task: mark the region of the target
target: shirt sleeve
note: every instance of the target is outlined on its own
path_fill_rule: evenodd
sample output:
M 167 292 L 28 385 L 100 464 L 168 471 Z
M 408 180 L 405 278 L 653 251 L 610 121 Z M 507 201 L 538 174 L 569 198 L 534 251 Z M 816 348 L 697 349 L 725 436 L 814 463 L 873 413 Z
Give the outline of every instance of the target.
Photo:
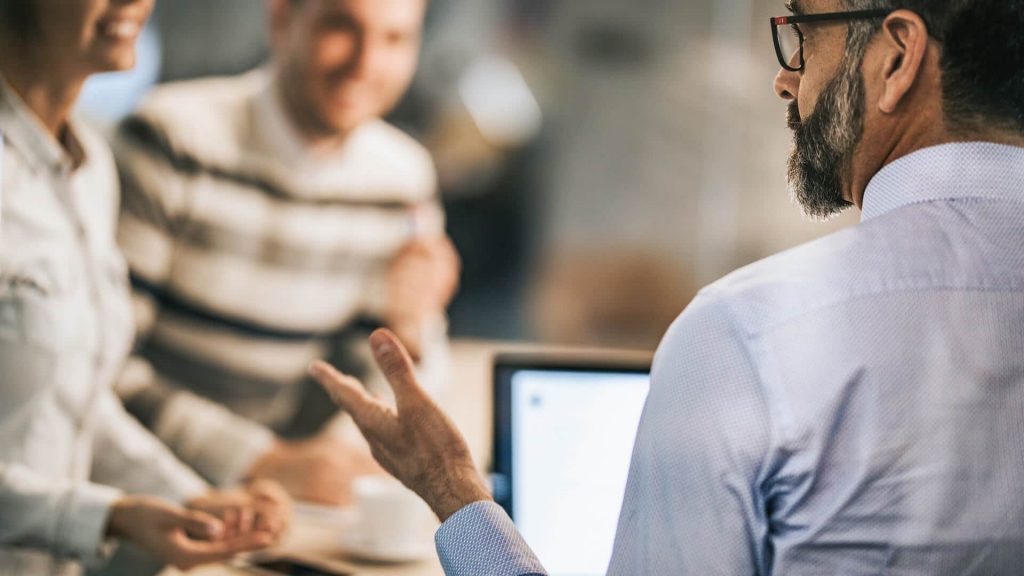
M 436 548 L 446 576 L 543 576 L 547 573 L 503 509 L 497 503 L 484 501 L 470 504 L 454 514 L 443 523 L 435 535 Z
M 636 440 L 609 575 L 659 574 L 702 575 L 767 574 L 766 549 L 768 527 L 764 503 L 759 490 L 761 472 L 770 443 L 768 410 L 743 330 L 734 321 L 726 299 L 702 293 L 672 326 L 661 345 L 654 361 L 651 388 Z
M 76 479 L 55 477 L 38 471 L 14 458 L 0 457 L 0 548 L 7 546 L 40 549 L 58 557 L 73 558 L 89 564 L 102 558 L 109 549 L 105 544 L 105 531 L 111 506 L 122 495 L 120 490 Z M 0 439 L 4 444 L 4 454 L 32 451 L 32 456 L 45 457 L 35 450 L 45 450 L 54 439 L 36 438 L 31 445 L 17 446 L 23 440 L 25 427 L 34 422 L 47 426 L 53 424 L 43 419 L 40 398 L 52 392 L 47 385 L 56 378 L 56 354 L 42 347 L 24 343 L 25 333 L 13 338 L 11 333 L 22 323 L 20 317 L 4 314 L 12 309 L 0 302 Z M 60 458 L 62 447 L 55 446 L 55 457 Z M 85 382 L 71 382 L 69 386 Z
M 766 509 L 758 487 L 770 441 L 768 410 L 742 329 L 734 321 L 726 301 L 703 293 L 676 321 L 661 344 L 653 366 L 651 389 L 639 428 L 609 571 L 610 575 L 660 574 L 727 575 L 768 573 Z M 463 508 L 444 523 L 436 535 L 437 549 L 447 576 L 478 574 L 509 576 L 546 573 L 502 509 L 495 504 L 480 502 Z
M 174 390 L 163 404 L 160 415 L 153 423 L 153 432 L 183 460 L 216 485 L 227 486 L 237 483 L 244 479 L 259 458 L 271 449 L 277 436 L 268 428 L 235 414 L 220 404 L 183 390 Z
M 112 392 L 105 391 L 98 402 L 97 428 L 94 439 L 92 479 L 97 482 L 117 487 L 129 493 L 154 495 L 176 502 L 182 503 L 207 491 L 208 485 L 137 421 L 128 414 Z
M 118 239 L 137 286 L 133 294 L 139 339 L 146 338 L 160 309 L 155 295 L 166 282 L 172 264 L 177 226 L 188 205 L 187 182 L 161 151 L 162 136 L 156 128 L 136 117 L 124 122 L 112 144 L 117 156 L 122 186 L 122 212 L 119 221 Z M 266 427 L 237 415 L 219 404 L 163 382 L 143 358 L 133 357 L 115 385 L 118 395 L 132 414 L 147 427 L 182 460 L 214 484 L 229 485 L 241 480 L 260 456 L 269 450 L 275 439 L 273 432 Z
M 91 483 L 58 480 L 41 475 L 22 465 L 0 461 L 0 533 L 0 545 L 9 545 L 46 550 L 57 556 L 77 559 L 91 565 L 108 556 L 111 551 L 105 535 L 111 507 L 122 496 L 118 489 Z

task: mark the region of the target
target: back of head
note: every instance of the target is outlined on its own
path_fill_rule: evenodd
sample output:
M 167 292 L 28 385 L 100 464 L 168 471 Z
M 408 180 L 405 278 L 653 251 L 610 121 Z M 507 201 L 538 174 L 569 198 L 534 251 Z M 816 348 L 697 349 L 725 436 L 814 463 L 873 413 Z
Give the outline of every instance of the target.
M 943 45 L 941 61 L 944 109 L 950 128 L 959 136 L 997 131 L 1024 136 L 1024 0 L 844 0 L 850 10 L 873 9 L 908 9 L 918 14 L 928 25 L 930 35 Z

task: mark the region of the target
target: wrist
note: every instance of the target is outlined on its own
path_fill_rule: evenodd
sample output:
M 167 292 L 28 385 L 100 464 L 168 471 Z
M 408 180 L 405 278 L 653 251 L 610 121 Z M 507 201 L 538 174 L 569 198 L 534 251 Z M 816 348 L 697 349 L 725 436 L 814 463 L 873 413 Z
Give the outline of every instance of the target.
M 111 506 L 108 518 L 106 530 L 106 536 L 113 538 L 122 538 L 127 535 L 130 522 L 127 517 L 131 515 L 131 510 L 137 507 L 138 503 L 136 497 L 126 496 L 115 501 Z
M 471 474 L 465 475 L 461 478 L 438 485 L 433 497 L 427 502 L 442 523 L 464 507 L 480 501 L 493 501 L 493 497 L 474 469 Z
M 485 492 L 474 495 L 463 495 L 451 498 L 439 503 L 432 509 L 437 516 L 441 523 L 443 523 L 460 510 L 469 505 L 479 502 L 493 502 L 493 497 Z

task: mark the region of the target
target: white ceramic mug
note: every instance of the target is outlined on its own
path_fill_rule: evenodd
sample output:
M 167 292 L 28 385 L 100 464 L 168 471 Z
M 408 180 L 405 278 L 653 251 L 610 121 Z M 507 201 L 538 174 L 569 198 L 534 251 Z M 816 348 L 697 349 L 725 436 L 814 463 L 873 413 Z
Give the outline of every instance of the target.
M 354 499 L 355 522 L 351 532 L 347 537 L 348 547 L 360 555 L 380 560 L 393 560 L 397 561 L 417 559 L 432 552 L 432 533 L 437 524 L 436 519 L 427 505 L 415 494 L 393 478 L 381 476 L 365 476 L 354 479 L 352 488 Z

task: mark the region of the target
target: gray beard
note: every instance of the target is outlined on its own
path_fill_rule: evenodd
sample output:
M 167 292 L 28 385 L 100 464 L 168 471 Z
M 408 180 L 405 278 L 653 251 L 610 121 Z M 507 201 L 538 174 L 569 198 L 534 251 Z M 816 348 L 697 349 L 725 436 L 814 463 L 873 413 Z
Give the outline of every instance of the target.
M 859 61 L 846 57 L 838 74 L 831 80 L 822 93 L 813 112 L 805 121 L 801 121 L 796 101 L 790 104 L 788 117 L 789 127 L 793 130 L 795 146 L 788 163 L 788 180 L 791 196 L 802 208 L 806 215 L 815 219 L 826 220 L 852 206 L 843 196 L 844 173 L 848 175 L 854 153 L 863 133 L 863 120 L 865 105 L 865 87 L 859 68 Z

